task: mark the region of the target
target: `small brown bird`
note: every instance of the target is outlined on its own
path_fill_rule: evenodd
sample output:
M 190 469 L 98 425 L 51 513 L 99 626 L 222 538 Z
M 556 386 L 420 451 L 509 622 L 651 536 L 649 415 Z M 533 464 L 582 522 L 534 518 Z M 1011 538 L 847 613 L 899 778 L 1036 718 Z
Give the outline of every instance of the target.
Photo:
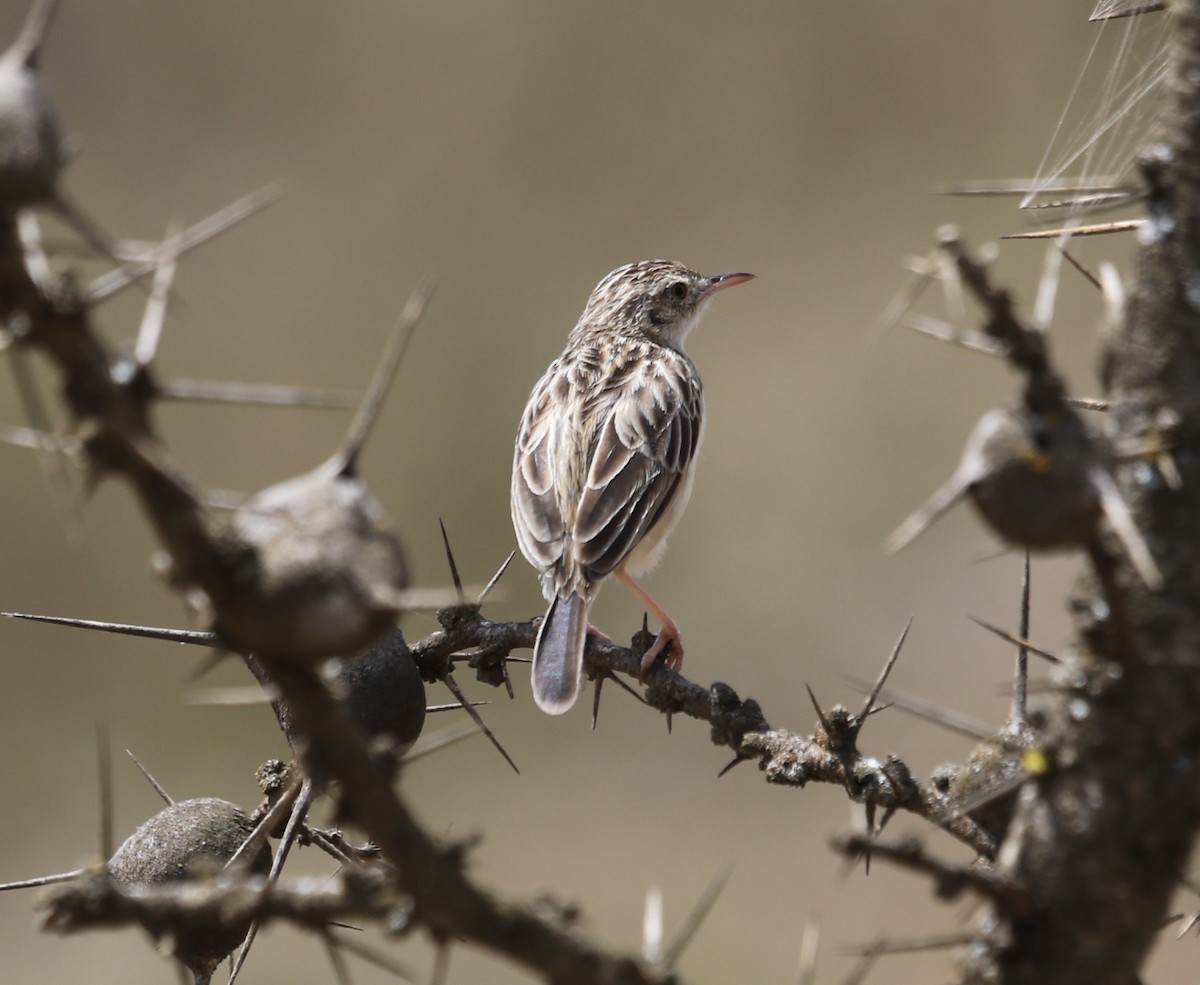
M 599 281 L 562 352 L 533 389 L 520 424 L 515 447 L 511 500 L 513 522 L 522 554 L 540 571 L 543 593 L 550 604 L 535 643 L 532 683 L 536 705 L 549 714 L 562 714 L 573 705 L 582 687 L 582 661 L 591 608 L 603 580 L 611 573 L 628 586 L 658 618 L 662 627 L 640 666 L 643 676 L 669 644 L 668 664 L 676 670 L 684 659 L 678 626 L 633 578 L 655 566 L 690 495 L 704 423 L 701 378 L 682 345 L 715 292 L 754 278 L 748 272 L 703 276 L 675 261 L 651 260 L 621 266 Z

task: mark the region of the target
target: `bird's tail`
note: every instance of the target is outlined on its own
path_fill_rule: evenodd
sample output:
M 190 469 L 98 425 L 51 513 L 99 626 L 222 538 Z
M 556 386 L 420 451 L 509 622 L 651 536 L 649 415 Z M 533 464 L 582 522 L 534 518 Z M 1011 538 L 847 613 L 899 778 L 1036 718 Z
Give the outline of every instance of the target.
M 553 715 L 563 714 L 573 706 L 582 688 L 582 674 L 583 654 L 588 626 L 589 603 L 582 597 L 573 593 L 563 597 L 557 597 L 552 601 L 539 631 L 535 644 L 531 679 L 535 702 L 543 712 Z

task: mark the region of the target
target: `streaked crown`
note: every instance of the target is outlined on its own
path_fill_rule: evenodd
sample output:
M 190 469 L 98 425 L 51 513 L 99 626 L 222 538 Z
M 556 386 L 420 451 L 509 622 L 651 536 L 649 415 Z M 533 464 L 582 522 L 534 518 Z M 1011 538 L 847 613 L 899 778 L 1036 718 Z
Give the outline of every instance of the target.
M 721 289 L 751 279 L 753 275 L 741 273 L 705 276 L 678 262 L 658 259 L 631 263 L 617 268 L 604 277 L 594 289 L 572 335 L 612 332 L 646 338 L 678 348 L 697 322 L 712 294 Z

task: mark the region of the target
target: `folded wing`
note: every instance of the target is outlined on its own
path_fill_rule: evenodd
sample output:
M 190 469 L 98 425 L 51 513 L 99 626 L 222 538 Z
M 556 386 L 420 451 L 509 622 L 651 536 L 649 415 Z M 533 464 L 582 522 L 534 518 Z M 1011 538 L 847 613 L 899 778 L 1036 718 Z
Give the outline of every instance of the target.
M 660 520 L 678 493 L 697 451 L 701 432 L 702 399 L 698 375 L 685 361 L 687 357 L 677 353 L 673 359 L 657 359 L 642 364 L 647 371 L 629 375 L 610 396 L 607 414 L 600 418 L 584 489 L 577 508 L 572 533 L 576 554 L 588 579 L 595 580 L 613 572 Z

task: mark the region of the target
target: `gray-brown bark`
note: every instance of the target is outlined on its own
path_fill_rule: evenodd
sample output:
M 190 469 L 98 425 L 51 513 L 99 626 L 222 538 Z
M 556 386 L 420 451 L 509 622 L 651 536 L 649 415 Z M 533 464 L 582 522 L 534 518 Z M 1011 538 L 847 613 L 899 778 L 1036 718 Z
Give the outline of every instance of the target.
M 1200 818 L 1200 444 L 1200 4 L 1190 0 L 1173 9 L 1173 43 L 1165 130 L 1142 161 L 1150 192 L 1127 317 L 1107 337 L 1102 369 L 1112 403 L 1108 430 L 1114 441 L 1144 442 L 1160 433 L 1167 421 L 1183 486 L 1173 490 L 1149 463 L 1130 464 L 1120 472 L 1121 486 L 1165 577 L 1165 588 L 1150 592 L 1125 564 L 1114 572 L 1118 595 L 1107 599 L 1094 579 L 1085 579 L 1074 602 L 1081 645 L 1058 677 L 1063 689 L 1046 705 L 1047 726 L 1038 741 L 1050 755 L 1050 769 L 1023 791 L 996 869 L 1033 895 L 1037 912 L 1024 920 L 996 913 L 995 947 L 972 950 L 964 979 L 974 982 L 1042 983 L 1076 981 L 1128 985 L 1160 931 L 1168 902 L 1185 867 Z

